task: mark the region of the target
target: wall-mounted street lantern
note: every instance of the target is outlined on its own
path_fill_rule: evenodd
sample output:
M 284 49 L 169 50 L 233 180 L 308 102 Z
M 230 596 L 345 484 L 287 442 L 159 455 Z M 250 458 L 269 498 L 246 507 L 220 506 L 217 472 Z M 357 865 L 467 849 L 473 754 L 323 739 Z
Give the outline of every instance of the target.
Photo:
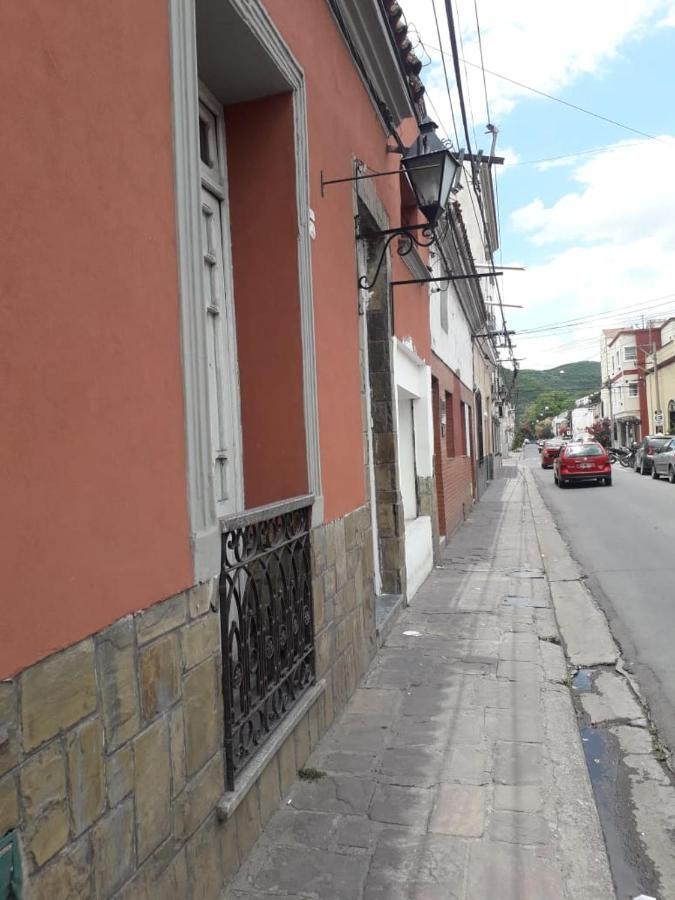
M 451 191 L 456 190 L 462 167 L 463 153 L 456 156 L 442 143 L 436 134 L 437 124 L 428 118 L 419 125 L 419 135 L 402 158 L 402 164 L 415 195 L 418 207 L 432 227 L 446 207 Z
M 356 175 L 352 177 L 326 180 L 321 171 L 321 196 L 324 197 L 324 188 L 328 185 L 405 173 L 416 198 L 417 206 L 427 220 L 427 224 L 416 224 L 358 235 L 363 237 L 384 239 L 380 257 L 370 280 L 365 276 L 359 277 L 358 286 L 364 290 L 370 290 L 376 282 L 385 259 L 388 247 L 395 238 L 399 238 L 398 254 L 405 257 L 414 247 L 427 248 L 436 243 L 435 228 L 447 206 L 450 194 L 458 190 L 465 153 L 454 154 L 436 135 L 437 124 L 428 118 L 420 123 L 418 136 L 410 147 L 403 153 L 400 170 Z M 443 277 L 400 280 L 390 282 L 391 286 L 432 282 L 445 282 L 493 277 L 503 273 L 492 271 L 486 273 L 477 273 L 454 275 L 449 273 Z

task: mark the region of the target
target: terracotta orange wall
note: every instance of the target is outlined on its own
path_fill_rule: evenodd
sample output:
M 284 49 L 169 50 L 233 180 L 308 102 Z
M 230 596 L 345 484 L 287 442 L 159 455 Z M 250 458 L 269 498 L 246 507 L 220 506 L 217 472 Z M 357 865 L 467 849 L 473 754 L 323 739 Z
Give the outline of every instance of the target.
M 402 340 L 411 338 L 417 354 L 429 364 L 431 360 L 430 313 L 429 283 L 415 285 L 398 285 L 393 288 L 394 328 L 395 335 Z M 393 252 L 392 257 L 392 280 L 407 280 L 415 278 L 401 256 Z M 406 206 L 405 213 L 406 222 L 412 225 L 426 225 L 427 221 L 416 207 Z M 428 260 L 428 252 L 424 247 L 416 249 L 425 265 Z M 423 242 L 429 240 L 419 230 L 413 233 Z M 412 194 L 409 186 L 406 193 Z
M 400 285 L 393 288 L 394 329 L 396 336 L 402 340 L 412 338 L 416 353 L 428 363 L 431 363 L 430 315 L 429 284 L 419 285 Z M 418 225 L 426 225 L 427 221 L 417 207 L 414 193 L 405 179 L 401 177 L 400 184 L 402 211 L 402 224 Z M 401 256 L 392 252 L 392 280 L 406 280 L 415 278 Z M 403 141 L 406 145 L 411 144 L 417 133 L 416 123 L 411 119 L 407 119 L 400 130 Z M 424 264 L 428 263 L 428 251 L 423 247 L 416 249 Z M 418 229 L 414 234 L 423 242 L 429 240 Z
M 281 95 L 226 108 L 229 193 L 243 440 L 245 506 L 252 507 L 308 492 L 304 420 L 302 354 L 298 273 L 297 217 L 292 95 Z
M 122 0 L 116 3 L 67 4 L 25 0 L 3 5 L 3 48 L 0 60 L 4 126 L 0 138 L 0 332 L 3 346 L 0 355 L 0 573 L 0 678 L 34 661 L 99 629 L 125 613 L 146 606 L 187 586 L 192 582 L 186 505 L 183 403 L 179 345 L 167 8 L 165 0 Z
M 343 515 L 365 502 L 365 477 L 361 406 L 353 195 L 351 184 L 329 185 L 322 199 L 320 192 L 320 171 L 326 178 L 351 177 L 355 156 L 377 171 L 396 167 L 399 157 L 386 153 L 387 136 L 380 123 L 325 0 L 267 0 L 264 4 L 303 68 L 307 87 L 310 164 L 310 203 L 316 214 L 316 239 L 312 243 L 312 257 L 319 402 L 321 460 L 326 520 Z M 384 177 L 372 182 L 394 225 L 400 224 L 399 179 Z

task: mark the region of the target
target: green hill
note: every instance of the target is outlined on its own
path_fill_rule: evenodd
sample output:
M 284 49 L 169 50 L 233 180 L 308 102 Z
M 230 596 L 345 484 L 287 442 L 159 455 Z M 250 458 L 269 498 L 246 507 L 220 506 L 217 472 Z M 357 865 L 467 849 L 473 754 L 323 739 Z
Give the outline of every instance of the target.
M 601 376 L 599 361 L 582 361 L 567 364 L 546 370 L 523 369 L 519 371 L 515 384 L 516 406 L 516 421 L 520 421 L 525 408 L 543 392 L 549 390 L 561 390 L 571 393 L 577 398 L 599 391 Z M 512 372 L 505 370 L 502 375 L 507 386 L 511 383 Z

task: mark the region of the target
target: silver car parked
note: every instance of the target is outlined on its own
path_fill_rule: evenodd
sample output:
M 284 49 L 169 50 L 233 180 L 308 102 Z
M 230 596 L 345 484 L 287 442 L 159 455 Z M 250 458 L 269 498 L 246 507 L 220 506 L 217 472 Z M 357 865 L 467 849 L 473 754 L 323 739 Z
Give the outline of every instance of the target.
M 651 474 L 653 479 L 659 479 L 661 475 L 666 476 L 671 484 L 675 484 L 675 439 L 674 437 L 655 452 L 652 458 L 652 463 Z

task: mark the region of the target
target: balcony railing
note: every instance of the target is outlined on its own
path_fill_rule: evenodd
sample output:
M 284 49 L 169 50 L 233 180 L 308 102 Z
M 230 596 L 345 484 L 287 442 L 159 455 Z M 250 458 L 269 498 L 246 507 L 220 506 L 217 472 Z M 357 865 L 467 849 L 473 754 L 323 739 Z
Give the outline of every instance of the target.
M 222 677 L 227 790 L 234 790 L 236 774 L 254 755 L 305 691 L 315 680 L 314 640 L 310 540 L 312 497 L 308 496 L 253 510 L 223 521 L 220 607 L 223 666 Z

